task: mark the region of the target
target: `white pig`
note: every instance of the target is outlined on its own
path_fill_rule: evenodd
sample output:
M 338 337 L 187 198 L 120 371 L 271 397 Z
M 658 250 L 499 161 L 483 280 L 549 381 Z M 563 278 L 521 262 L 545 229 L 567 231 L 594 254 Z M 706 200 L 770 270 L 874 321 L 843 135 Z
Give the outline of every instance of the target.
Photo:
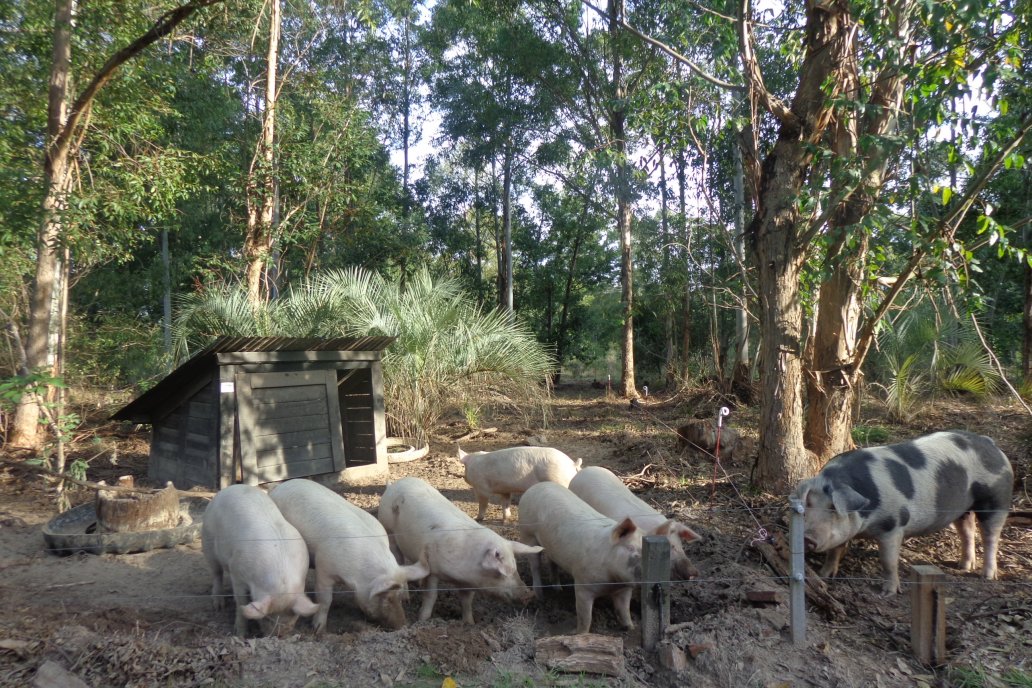
M 213 574 L 212 594 L 214 607 L 221 610 L 224 605 L 224 575 L 229 576 L 236 605 L 235 632 L 241 636 L 246 634 L 247 620 L 262 620 L 271 615 L 287 617 L 281 630 L 290 631 L 299 616 L 312 616 L 319 608 L 304 594 L 309 561 L 308 550 L 299 532 L 286 521 L 275 504 L 263 490 L 252 486 L 237 484 L 226 487 L 217 493 L 205 511 L 202 526 L 202 549 Z M 267 623 L 262 630 L 269 630 Z
M 409 566 L 399 566 L 390 549 L 387 533 L 376 518 L 326 487 L 311 480 L 297 479 L 287 481 L 272 489 L 270 496 L 289 523 L 298 529 L 306 543 L 316 571 L 315 589 L 319 610 L 314 620 L 317 635 L 324 630 L 332 600 L 334 585 L 338 583 L 354 593 L 357 606 L 369 617 L 393 629 L 400 629 L 406 622 L 403 603 L 407 595 L 407 582 L 424 579 L 430 573 L 425 561 Z
M 590 630 L 594 599 L 611 595 L 615 612 L 626 629 L 633 628 L 630 606 L 634 585 L 641 577 L 642 530 L 628 517 L 618 522 L 601 514 L 565 487 L 551 482 L 543 482 L 530 487 L 521 499 L 519 517 L 520 538 L 524 543 L 544 546 L 547 557 L 574 578 L 577 614 L 577 633 L 586 633 Z M 531 560 L 534 590 L 540 598 L 542 594 L 539 556 Z
M 632 493 L 620 478 L 604 467 L 592 466 L 579 471 L 569 485 L 571 491 L 599 512 L 616 520 L 631 518 L 637 526 L 643 530 L 645 535 L 659 535 L 667 538 L 671 548 L 671 568 L 678 579 L 687 580 L 698 576 L 698 571 L 685 553 L 684 545 L 699 540 L 700 535 L 687 526 L 669 519 Z
M 523 494 L 532 484 L 544 481 L 551 481 L 567 487 L 582 465 L 582 459 L 574 460 L 559 450 L 551 447 L 529 446 L 519 446 L 492 451 L 467 453 L 458 447 L 458 458 L 465 466 L 465 480 L 472 486 L 479 504 L 479 511 L 476 521 L 484 519 L 490 497 L 495 494 L 500 497 L 503 510 L 502 524 L 511 518 L 510 504 L 513 495 Z
M 425 555 L 429 561 L 430 574 L 426 580 L 419 620 L 430 619 L 436 599 L 439 581 L 459 587 L 463 621 L 473 625 L 472 603 L 474 592 L 479 589 L 505 599 L 526 604 L 534 595 L 519 578 L 514 555 L 536 554 L 542 549 L 507 540 L 489 529 L 477 523 L 426 482 L 414 477 L 407 477 L 388 485 L 382 497 L 378 513 L 379 519 L 404 557 L 410 561 Z

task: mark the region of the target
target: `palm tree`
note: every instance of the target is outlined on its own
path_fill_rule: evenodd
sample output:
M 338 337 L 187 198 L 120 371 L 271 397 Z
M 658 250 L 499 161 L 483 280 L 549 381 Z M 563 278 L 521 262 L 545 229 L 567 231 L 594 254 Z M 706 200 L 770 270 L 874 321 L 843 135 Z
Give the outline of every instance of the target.
M 425 442 L 432 427 L 448 410 L 502 403 L 544 408 L 549 376 L 555 366 L 554 358 L 513 315 L 497 310 L 484 310 L 462 291 L 456 279 L 434 277 L 425 267 L 406 279 L 404 287 L 359 267 L 321 272 L 293 287 L 281 298 L 271 302 L 251 304 L 243 287 L 223 285 L 179 298 L 175 332 L 175 350 L 179 360 L 219 335 L 315 337 L 362 336 L 394 336 L 398 338 L 383 354 L 388 432 Z

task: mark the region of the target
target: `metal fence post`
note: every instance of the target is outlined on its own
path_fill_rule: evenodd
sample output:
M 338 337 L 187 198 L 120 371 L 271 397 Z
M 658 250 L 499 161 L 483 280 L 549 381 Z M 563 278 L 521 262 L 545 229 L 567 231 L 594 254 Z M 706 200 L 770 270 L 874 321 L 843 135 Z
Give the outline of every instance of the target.
M 791 507 L 789 540 L 791 557 L 790 566 L 790 619 L 792 642 L 795 647 L 803 647 L 806 643 L 805 570 L 804 521 L 804 505 L 800 500 L 794 498 L 790 500 Z

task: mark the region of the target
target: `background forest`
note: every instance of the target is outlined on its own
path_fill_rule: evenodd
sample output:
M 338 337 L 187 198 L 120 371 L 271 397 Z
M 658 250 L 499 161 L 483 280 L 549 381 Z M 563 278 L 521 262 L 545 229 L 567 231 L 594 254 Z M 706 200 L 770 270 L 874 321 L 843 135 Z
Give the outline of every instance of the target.
M 392 334 L 430 324 L 404 341 L 408 361 L 420 361 L 435 333 L 478 322 L 441 352 L 511 339 L 521 343 L 490 354 L 501 380 L 609 379 L 625 397 L 707 383 L 761 408 L 758 479 L 769 487 L 787 486 L 848 445 L 858 394 L 874 395 L 903 418 L 933 394 L 983 395 L 1032 386 L 1032 275 L 1029 259 L 1032 7 L 1027 0 L 863 0 L 815 3 L 565 1 L 195 0 L 187 4 L 2 0 L 0 10 L 0 301 L 4 343 L 0 366 L 0 430 L 9 446 L 32 446 L 73 429 L 79 420 L 48 387 L 120 402 L 154 383 L 214 333 L 338 334 L 313 325 L 339 316 L 311 295 L 325 275 L 350 275 L 375 307 L 345 315 L 346 323 Z M 442 390 L 440 403 L 475 412 L 478 386 Z M 278 322 L 272 305 L 290 299 L 294 318 Z M 395 379 L 415 379 L 412 369 L 398 367 Z

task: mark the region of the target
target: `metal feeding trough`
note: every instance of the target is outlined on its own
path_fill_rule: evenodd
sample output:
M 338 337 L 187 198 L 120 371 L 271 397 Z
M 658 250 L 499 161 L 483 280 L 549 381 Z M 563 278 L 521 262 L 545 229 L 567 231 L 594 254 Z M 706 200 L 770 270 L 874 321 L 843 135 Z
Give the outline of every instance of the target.
M 86 503 L 58 515 L 46 524 L 42 529 L 47 551 L 60 555 L 69 555 L 78 552 L 97 554 L 107 553 L 124 554 L 171 547 L 192 542 L 199 537 L 204 512 L 210 500 L 199 496 L 185 496 L 180 498 L 180 522 L 178 526 L 164 529 L 121 532 L 98 532 L 95 502 Z

